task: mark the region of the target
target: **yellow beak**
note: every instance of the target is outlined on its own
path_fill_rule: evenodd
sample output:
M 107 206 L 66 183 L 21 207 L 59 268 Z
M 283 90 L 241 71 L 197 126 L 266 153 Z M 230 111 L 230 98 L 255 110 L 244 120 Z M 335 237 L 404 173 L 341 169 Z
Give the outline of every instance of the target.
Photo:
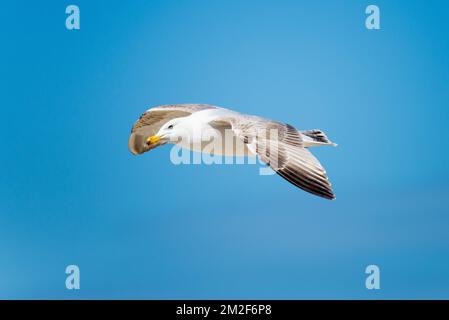
M 161 139 L 161 137 L 156 135 L 154 135 L 152 136 L 148 138 L 147 137 L 146 143 L 150 145 L 151 144 L 153 144 L 159 142 Z

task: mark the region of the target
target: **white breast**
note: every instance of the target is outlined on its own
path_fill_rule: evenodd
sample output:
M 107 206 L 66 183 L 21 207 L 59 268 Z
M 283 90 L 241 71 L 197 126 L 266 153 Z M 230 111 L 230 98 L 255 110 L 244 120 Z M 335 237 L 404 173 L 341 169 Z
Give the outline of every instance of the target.
M 209 122 L 227 116 L 235 112 L 225 109 L 213 109 L 211 110 L 206 110 L 194 113 L 183 122 L 186 134 L 178 144 L 179 145 L 184 148 L 199 152 L 218 155 L 231 156 L 253 156 L 244 143 L 234 135 L 232 130 L 218 130 L 210 126 Z

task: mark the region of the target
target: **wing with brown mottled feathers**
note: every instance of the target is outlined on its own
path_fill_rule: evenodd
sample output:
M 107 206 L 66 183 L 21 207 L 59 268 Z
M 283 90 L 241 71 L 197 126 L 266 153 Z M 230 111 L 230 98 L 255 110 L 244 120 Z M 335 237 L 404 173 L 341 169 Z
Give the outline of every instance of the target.
M 221 119 L 217 121 L 229 121 L 235 134 L 243 140 L 251 151 L 259 156 L 261 160 L 268 165 L 279 175 L 294 185 L 306 191 L 324 198 L 331 199 L 336 199 L 325 171 L 318 160 L 305 148 L 299 131 L 290 125 L 253 116 L 244 116 L 244 117 Z

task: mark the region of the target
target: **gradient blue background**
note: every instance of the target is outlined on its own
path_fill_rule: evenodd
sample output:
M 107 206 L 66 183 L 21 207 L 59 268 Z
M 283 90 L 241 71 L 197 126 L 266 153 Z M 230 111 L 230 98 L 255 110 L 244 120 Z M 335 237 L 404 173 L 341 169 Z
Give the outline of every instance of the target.
M 449 298 L 449 110 L 449 4 L 445 1 L 97 1 L 5 1 L 0 11 L 1 54 L 0 179 L 0 298 L 396 298 Z M 127 140 L 132 124 L 146 108 L 161 103 L 210 103 L 287 122 L 302 129 L 321 128 L 340 146 L 313 150 L 327 170 L 337 194 L 337 201 L 327 201 L 303 192 L 277 176 L 259 176 L 257 165 L 174 166 L 169 160 L 169 146 L 135 157 L 127 151 Z M 73 2 L 81 8 L 81 31 L 65 30 L 65 7 Z M 376 263 L 381 269 L 381 291 L 365 290 L 365 266 Z M 65 288 L 65 266 L 75 264 L 81 268 L 81 291 L 70 291 Z M 365 29 L 365 6 L 374 3 L 381 8 L 381 31 Z

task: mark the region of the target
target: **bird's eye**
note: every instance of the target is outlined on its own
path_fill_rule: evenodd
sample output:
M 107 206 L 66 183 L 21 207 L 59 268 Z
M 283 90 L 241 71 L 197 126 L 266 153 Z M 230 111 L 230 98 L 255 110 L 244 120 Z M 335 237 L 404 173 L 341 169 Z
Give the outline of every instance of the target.
M 169 125 L 168 128 L 169 129 L 173 129 L 173 125 Z

